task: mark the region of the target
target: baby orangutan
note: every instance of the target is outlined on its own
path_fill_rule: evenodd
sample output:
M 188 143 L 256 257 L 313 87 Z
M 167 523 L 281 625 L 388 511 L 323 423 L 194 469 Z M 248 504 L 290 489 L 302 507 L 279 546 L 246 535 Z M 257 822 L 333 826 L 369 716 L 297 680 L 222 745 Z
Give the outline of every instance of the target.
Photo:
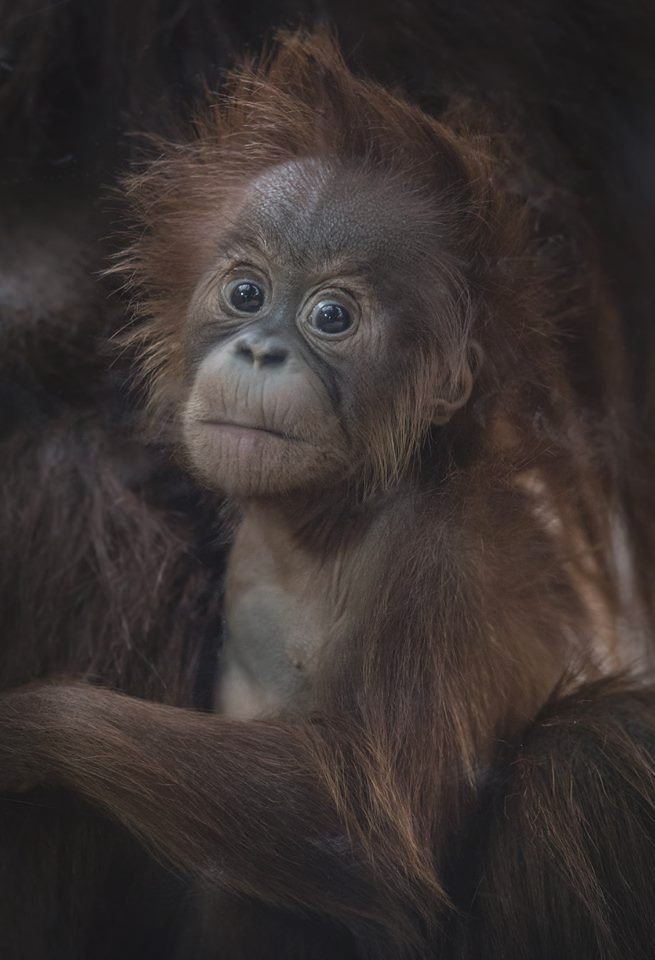
M 389 478 L 368 476 L 381 430 L 390 430 L 398 447 L 386 468 L 400 473 L 433 423 L 445 423 L 469 398 L 472 380 L 466 331 L 455 355 L 435 355 L 416 365 L 411 351 L 428 350 L 430 331 L 446 297 L 444 272 L 434 265 L 434 251 L 439 249 L 439 216 L 427 196 L 335 160 L 298 160 L 277 165 L 228 198 L 229 224 L 217 243 L 215 261 L 194 292 L 185 327 L 190 386 L 183 414 L 184 441 L 190 463 L 208 485 L 226 492 L 238 503 L 242 517 L 230 559 L 226 589 L 227 643 L 217 702 L 222 713 L 240 718 L 309 704 L 320 654 L 343 646 L 359 615 L 360 604 L 381 574 L 375 568 L 384 544 L 385 511 L 362 511 L 362 496 Z M 319 551 L 310 530 L 320 517 L 325 525 Z
M 123 262 L 142 315 L 132 337 L 142 351 L 155 414 L 179 422 L 187 463 L 206 485 L 228 495 L 238 517 L 226 588 L 227 636 L 216 694 L 218 715 L 164 706 L 81 684 L 38 685 L 0 698 L 0 772 L 4 779 L 24 776 L 62 786 L 111 814 L 166 863 L 196 881 L 208 906 L 187 957 L 401 958 L 646 958 L 652 947 L 655 695 L 642 681 L 618 674 L 633 654 L 618 637 L 608 565 L 610 498 L 564 355 L 572 292 L 535 223 L 532 206 L 516 190 L 522 163 L 503 141 L 472 133 L 475 113 L 449 116 L 447 125 L 349 71 L 329 38 L 287 37 L 274 57 L 236 76 L 223 105 L 204 111 L 189 142 L 171 146 L 127 187 L 138 226 Z M 216 894 L 234 894 L 246 908 L 240 922 Z M 581 286 L 576 309 L 591 308 Z M 607 321 L 596 301 L 595 323 Z

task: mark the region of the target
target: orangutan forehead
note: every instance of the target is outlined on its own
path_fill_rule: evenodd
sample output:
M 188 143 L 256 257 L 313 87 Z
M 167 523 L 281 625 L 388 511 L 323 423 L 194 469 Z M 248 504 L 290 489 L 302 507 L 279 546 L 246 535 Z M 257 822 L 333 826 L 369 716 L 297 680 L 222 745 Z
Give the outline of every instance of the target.
M 284 255 L 295 261 L 318 257 L 330 260 L 355 254 L 363 263 L 384 260 L 395 262 L 417 257 L 428 245 L 429 235 L 435 231 L 429 204 L 416 192 L 404 187 L 399 180 L 355 168 L 348 168 L 328 160 L 307 159 L 290 161 L 271 168 L 260 175 L 248 186 L 239 218 L 239 226 L 273 255 Z

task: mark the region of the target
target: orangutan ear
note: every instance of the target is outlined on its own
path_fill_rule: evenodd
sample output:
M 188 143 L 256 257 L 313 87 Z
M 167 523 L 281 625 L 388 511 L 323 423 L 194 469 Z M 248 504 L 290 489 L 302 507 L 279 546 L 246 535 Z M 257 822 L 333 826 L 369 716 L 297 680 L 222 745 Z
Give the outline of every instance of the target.
M 466 404 L 470 397 L 476 377 L 483 363 L 484 356 L 481 346 L 473 339 L 469 344 L 466 356 L 462 366 L 457 393 L 453 399 L 449 400 L 441 398 L 437 399 L 433 416 L 433 423 L 440 425 L 446 424 L 456 412 Z

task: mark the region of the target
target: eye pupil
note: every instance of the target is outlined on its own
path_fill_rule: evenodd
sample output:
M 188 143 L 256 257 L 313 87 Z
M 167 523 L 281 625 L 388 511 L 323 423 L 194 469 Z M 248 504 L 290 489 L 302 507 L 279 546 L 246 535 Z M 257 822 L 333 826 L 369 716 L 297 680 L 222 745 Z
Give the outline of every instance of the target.
M 257 313 L 261 308 L 264 301 L 264 294 L 261 288 L 256 284 L 250 281 L 243 281 L 236 284 L 229 293 L 229 299 L 232 305 L 239 311 L 249 313 Z
M 330 335 L 334 335 L 342 333 L 349 329 L 352 324 L 352 320 L 349 311 L 340 304 L 333 302 L 327 302 L 318 305 L 314 312 L 313 319 L 313 324 L 316 329 L 322 333 Z

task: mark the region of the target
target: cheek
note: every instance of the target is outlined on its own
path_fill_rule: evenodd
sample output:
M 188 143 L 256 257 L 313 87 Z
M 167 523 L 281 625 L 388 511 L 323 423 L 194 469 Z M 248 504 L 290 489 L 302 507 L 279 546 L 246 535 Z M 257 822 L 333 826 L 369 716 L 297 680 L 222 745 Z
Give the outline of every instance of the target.
M 434 389 L 420 359 L 397 350 L 377 358 L 375 366 L 360 377 L 354 396 L 344 395 L 344 418 L 355 446 L 362 451 L 361 460 L 365 467 L 366 483 L 381 488 L 387 488 L 397 482 L 411 466 L 420 450 L 431 420 L 430 412 L 434 402 Z
M 257 369 L 235 358 L 227 346 L 212 352 L 199 366 L 183 414 L 183 435 L 188 458 L 192 468 L 207 485 L 234 496 L 268 495 L 287 492 L 325 482 L 347 472 L 352 460 L 344 432 L 321 383 L 301 361 L 291 358 L 285 369 Z

